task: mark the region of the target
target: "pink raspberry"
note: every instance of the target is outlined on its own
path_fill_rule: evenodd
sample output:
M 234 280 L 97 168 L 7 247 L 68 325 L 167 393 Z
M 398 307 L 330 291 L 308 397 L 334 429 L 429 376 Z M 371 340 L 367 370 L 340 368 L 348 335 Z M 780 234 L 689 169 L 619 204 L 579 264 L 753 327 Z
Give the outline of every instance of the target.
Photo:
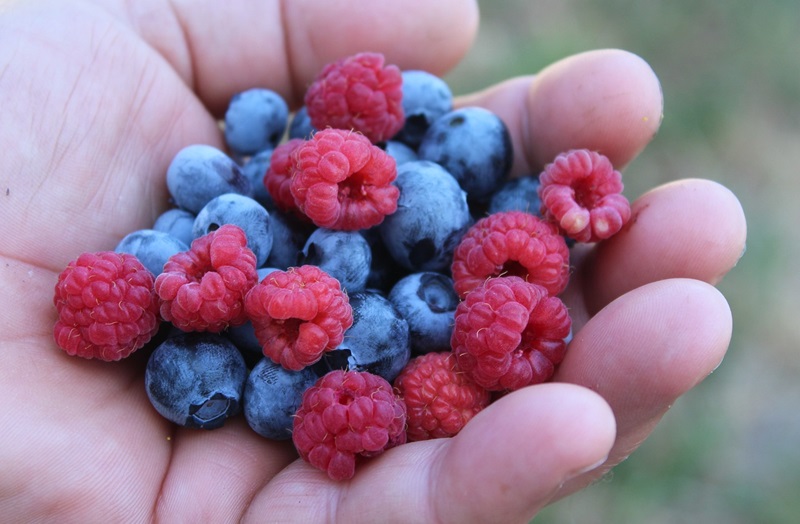
M 584 149 L 567 151 L 557 156 L 553 163 L 547 165 L 540 175 L 539 195 L 542 202 L 541 213 L 545 219 L 558 225 L 564 234 L 579 242 L 597 242 L 608 238 L 617 233 L 629 219 L 631 214 L 630 204 L 622 194 L 623 186 L 620 172 L 614 169 L 609 159 L 600 153 Z
M 247 239 L 243 229 L 231 224 L 225 224 L 218 229 L 194 240 L 188 251 L 175 254 L 165 263 L 163 272 L 156 278 L 155 289 L 161 302 L 160 309 L 162 318 L 173 323 L 176 327 L 184 331 L 204 331 L 218 333 L 231 326 L 243 325 L 247 320 L 244 309 L 244 297 L 258 280 L 255 255 L 247 246 Z
M 562 361 L 566 351 L 565 338 L 569 335 L 571 320 L 567 308 L 559 298 L 550 296 L 542 286 L 526 282 L 521 277 L 509 276 L 490 279 L 482 286 L 471 291 L 456 309 L 454 330 L 451 339 L 451 346 L 461 370 L 469 376 L 479 385 L 491 391 L 515 390 L 528 385 L 544 382 L 551 378 L 557 365 Z
M 58 277 L 54 292 L 54 302 L 58 315 L 54 328 L 54 337 L 58 346 L 70 355 L 107 361 L 115 361 L 126 357 L 146 344 L 157 333 L 160 322 L 157 299 L 153 287 L 154 277 L 134 255 L 102 251 L 82 254 L 62 271 Z
M 249 292 L 246 298 L 245 306 L 247 314 L 253 324 L 257 339 L 262 346 L 264 355 L 286 368 L 292 370 L 299 370 L 320 360 L 324 352 L 332 350 L 342 343 L 344 333 L 353 323 L 352 309 L 347 296 L 342 290 L 338 281 L 316 266 L 306 265 L 282 271 L 273 271 Z
M 309 87 L 304 100 L 310 120 L 316 129 L 333 128 L 358 131 L 374 143 L 390 139 L 403 128 L 405 118 L 402 103 L 402 73 L 396 65 L 384 65 L 384 56 L 379 53 L 364 52 L 348 57 L 327 65 Z
M 295 150 L 296 161 L 291 183 L 291 192 L 299 209 L 319 227 L 340 230 L 357 230 L 369 228 L 382 222 L 385 216 L 396 212 L 399 190 L 392 183 L 397 176 L 396 161 L 380 148 L 370 143 L 363 135 L 338 129 L 327 129 L 319 132 Z
M 304 139 L 294 138 L 278 146 L 273 150 L 270 161 L 270 165 L 264 177 L 264 184 L 278 209 L 282 211 L 306 218 L 296 204 L 290 188 L 296 160 L 294 152 L 304 143 Z
M 454 253 L 454 258 L 451 268 L 455 289 L 462 298 L 469 292 L 482 284 L 488 278 L 503 275 L 513 275 L 521 277 L 530 282 L 542 285 L 552 295 L 557 295 L 565 289 L 569 278 L 569 251 L 565 241 L 554 225 L 547 223 L 532 214 L 520 211 L 505 211 L 492 214 L 476 222 L 462 238 Z
M 301 405 L 294 418 L 292 438 L 300 457 L 324 472 L 333 480 L 345 480 L 354 477 L 357 458 L 376 456 L 388 449 L 406 442 L 406 410 L 403 401 L 395 395 L 390 384 L 382 377 L 365 372 L 334 370 L 318 379 L 316 383 L 305 391 Z
M 452 352 L 432 352 L 413 358 L 405 367 L 394 381 L 394 388 L 407 406 L 407 435 L 409 441 L 416 441 L 455 436 L 471 418 L 491 402 L 490 392 L 478 385 L 458 368 L 456 358 Z

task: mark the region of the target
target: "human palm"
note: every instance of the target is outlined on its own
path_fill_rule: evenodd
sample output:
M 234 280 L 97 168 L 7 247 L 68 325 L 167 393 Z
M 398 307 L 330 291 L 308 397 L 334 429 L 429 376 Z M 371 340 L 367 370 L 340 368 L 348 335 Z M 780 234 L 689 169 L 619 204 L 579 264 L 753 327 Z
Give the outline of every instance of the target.
M 510 522 L 527 520 L 543 505 L 583 487 L 623 459 L 642 442 L 675 399 L 705 377 L 723 357 L 731 334 L 730 312 L 724 298 L 712 287 L 735 263 L 744 246 L 745 226 L 738 200 L 720 185 L 696 179 L 677 182 L 650 192 L 636 201 L 631 225 L 599 249 L 574 250 L 572 283 L 564 296 L 573 314 L 575 336 L 554 383 L 527 388 L 504 397 L 476 417 L 457 437 L 403 445 L 360 467 L 353 481 L 336 483 L 296 458 L 290 444 L 269 441 L 250 431 L 239 416 L 217 431 L 181 430 L 160 417 L 150 405 L 143 389 L 144 350 L 122 362 L 104 363 L 68 357 L 54 346 L 52 294 L 57 273 L 81 251 L 112 249 L 124 234 L 149 225 L 168 204 L 163 173 L 177 150 L 194 142 L 222 146 L 216 121 L 232 93 L 254 86 L 270 87 L 297 104 L 307 83 L 325 62 L 362 50 L 379 50 L 399 66 L 444 73 L 468 50 L 477 20 L 474 2 L 415 2 L 334 13 L 335 2 L 226 1 L 0 1 L 0 97 L 2 101 L 0 215 L 7 231 L 0 249 L 2 356 L 0 391 L 5 407 L 0 416 L 0 513 L 11 520 L 219 522 L 247 518 L 270 521 L 407 521 Z M 533 77 L 516 78 L 459 102 L 486 105 L 507 120 L 516 148 L 515 173 L 534 172 L 558 152 L 573 147 L 600 148 L 620 167 L 637 155 L 656 132 L 662 108 L 658 81 L 644 62 L 627 52 L 606 50 L 569 58 Z

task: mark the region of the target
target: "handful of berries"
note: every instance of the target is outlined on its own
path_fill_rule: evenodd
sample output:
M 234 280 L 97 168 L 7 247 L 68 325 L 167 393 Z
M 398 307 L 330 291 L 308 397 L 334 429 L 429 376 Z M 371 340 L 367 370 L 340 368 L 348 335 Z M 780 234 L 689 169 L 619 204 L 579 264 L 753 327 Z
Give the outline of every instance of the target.
M 149 228 L 130 233 L 113 251 L 82 254 L 61 273 L 55 287 L 55 343 L 70 355 L 113 361 L 152 345 L 145 375 L 146 392 L 157 412 L 178 425 L 209 429 L 221 427 L 227 418 L 242 413 L 253 430 L 268 439 L 292 439 L 300 456 L 336 481 L 353 477 L 357 462 L 409 441 L 454 436 L 498 395 L 550 380 L 567 351 L 572 319 L 560 297 L 570 278 L 569 242 L 601 242 L 619 231 L 631 216 L 619 173 L 601 153 L 581 149 L 563 152 L 539 174 L 516 179 L 509 178 L 513 153 L 508 131 L 500 118 L 481 107 L 454 108 L 451 91 L 441 79 L 423 71 L 402 71 L 379 54 L 365 52 L 328 64 L 307 90 L 303 106 L 291 116 L 285 101 L 268 89 L 251 89 L 233 97 L 224 121 L 228 153 L 200 143 L 177 152 L 165 177 L 174 205 Z

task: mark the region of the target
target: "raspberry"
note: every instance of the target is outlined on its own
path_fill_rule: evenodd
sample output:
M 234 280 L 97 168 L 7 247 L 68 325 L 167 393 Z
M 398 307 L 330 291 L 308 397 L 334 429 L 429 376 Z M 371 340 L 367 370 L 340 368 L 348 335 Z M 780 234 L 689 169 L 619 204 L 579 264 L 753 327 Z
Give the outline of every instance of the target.
M 247 246 L 247 239 L 243 230 L 232 224 L 225 224 L 218 229 L 195 239 L 189 250 L 173 255 L 164 266 L 164 271 L 156 278 L 155 289 L 161 302 L 160 311 L 163 319 L 171 322 L 180 330 L 219 333 L 228 327 L 244 324 L 247 320 L 244 309 L 244 296 L 257 283 L 256 256 Z
M 249 292 L 246 298 L 245 309 L 254 327 L 257 339 L 262 346 L 263 354 L 289 370 L 299 370 L 320 360 L 324 352 L 332 350 L 342 343 L 344 332 L 353 324 L 353 316 L 347 295 L 341 290 L 340 283 L 316 266 L 306 265 L 282 271 L 273 271 Z
M 491 391 L 515 390 L 528 385 L 544 382 L 551 378 L 557 365 L 562 361 L 566 350 L 565 339 L 570 332 L 571 321 L 567 308 L 558 297 L 549 296 L 542 286 L 526 282 L 521 277 L 509 276 L 490 279 L 482 286 L 470 292 L 456 309 L 454 330 L 451 339 L 451 346 L 461 370 L 468 375 L 479 385 Z
M 559 235 L 556 227 L 529 213 L 518 211 L 506 211 L 490 215 L 476 222 L 465 234 L 455 251 L 451 268 L 455 289 L 462 298 L 471 290 L 481 285 L 487 278 L 503 275 L 519 276 L 530 282 L 542 285 L 552 295 L 556 295 L 565 289 L 569 278 L 569 250 L 563 237 Z
M 278 209 L 299 216 L 306 218 L 298 208 L 290 189 L 292 176 L 295 168 L 295 158 L 294 154 L 298 147 L 304 143 L 304 139 L 294 138 L 278 146 L 273 150 L 269 167 L 264 177 L 263 182 Z
M 471 418 L 490 403 L 490 393 L 485 389 L 474 382 L 458 368 L 456 359 L 452 352 L 432 352 L 412 359 L 394 382 L 395 389 L 407 406 L 407 435 L 409 441 L 416 441 L 453 436 L 458 433 Z
M 614 169 L 609 159 L 602 154 L 584 149 L 577 149 L 558 155 L 553 163 L 547 165 L 540 175 L 541 186 L 538 191 L 542 202 L 541 213 L 545 219 L 558 225 L 564 234 L 579 242 L 597 242 L 610 237 L 619 231 L 630 218 L 631 213 L 629 201 L 621 194 L 623 187 L 620 172 Z
M 158 304 L 153 288 L 154 277 L 134 255 L 102 251 L 93 253 L 84 253 L 66 267 L 58 277 L 54 292 L 54 302 L 58 315 L 54 328 L 54 337 L 58 346 L 68 354 L 89 359 L 95 358 L 106 361 L 115 361 L 126 357 L 140 348 L 154 336 L 159 327 Z
M 369 228 L 382 222 L 385 216 L 395 212 L 400 190 L 392 184 L 398 174 L 395 160 L 360 134 L 337 129 L 327 129 L 318 132 L 295 151 L 295 167 L 291 182 L 291 192 L 299 209 L 319 227 L 341 230 L 356 230 Z
M 306 92 L 304 100 L 311 122 L 316 129 L 321 130 L 329 127 L 360 132 L 374 143 L 390 139 L 403 128 L 405 121 L 403 106 L 402 73 L 396 65 L 384 65 L 384 56 L 379 53 L 363 52 L 326 65 Z
M 395 395 L 390 384 L 383 378 L 366 372 L 335 370 L 323 376 L 304 392 L 301 405 L 296 414 L 293 425 L 292 439 L 300 456 L 312 465 L 325 472 L 332 480 L 344 480 L 354 477 L 357 457 L 370 457 L 378 455 L 387 449 L 405 443 L 406 408 L 402 400 Z

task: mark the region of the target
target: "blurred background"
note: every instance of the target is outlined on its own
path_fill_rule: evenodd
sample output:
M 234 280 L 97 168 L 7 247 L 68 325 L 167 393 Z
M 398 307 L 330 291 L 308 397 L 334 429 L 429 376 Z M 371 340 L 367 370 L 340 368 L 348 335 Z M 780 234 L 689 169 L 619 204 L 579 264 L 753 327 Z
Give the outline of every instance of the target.
M 479 0 L 482 16 L 478 40 L 464 62 L 446 78 L 456 94 L 464 94 L 514 75 L 534 73 L 557 59 L 594 48 L 615 47 L 630 50 L 646 59 L 660 78 L 665 97 L 664 120 L 655 141 L 623 171 L 627 197 L 633 199 L 657 184 L 688 176 L 713 179 L 729 187 L 742 202 L 748 222 L 747 254 L 719 286 L 730 302 L 734 318 L 734 339 L 724 363 L 715 373 L 676 404 L 644 446 L 599 483 L 544 510 L 535 523 L 800 523 L 800 304 L 800 89 L 800 9 L 796 0 L 767 0 L 763 2 L 675 0 L 668 2 L 550 0 Z

